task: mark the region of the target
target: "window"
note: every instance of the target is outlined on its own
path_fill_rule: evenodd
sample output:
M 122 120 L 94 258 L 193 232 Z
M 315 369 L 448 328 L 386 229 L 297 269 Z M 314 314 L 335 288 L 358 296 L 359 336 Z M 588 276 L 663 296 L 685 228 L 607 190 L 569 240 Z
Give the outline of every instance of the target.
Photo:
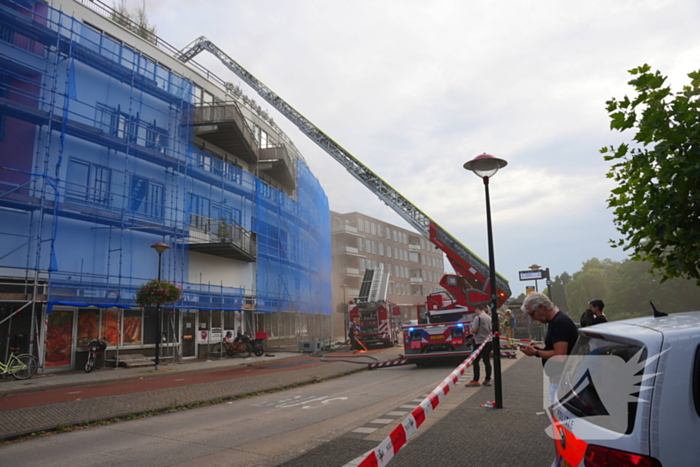
M 403 238 L 403 242 L 404 244 L 408 244 L 408 237 L 406 233 L 402 233 Z
M 190 197 L 190 205 L 187 211 L 191 213 L 190 218 L 190 226 L 205 231 L 209 231 L 210 200 L 202 196 L 191 194 Z
M 384 245 L 381 243 L 378 244 L 378 249 L 379 255 L 384 256 Z
M 387 244 L 386 251 L 386 255 L 388 258 L 392 258 L 392 247 L 388 245 Z
M 89 202 L 107 206 L 110 204 L 111 198 L 110 190 L 111 188 L 111 169 L 106 167 L 75 159 L 70 159 L 68 165 L 66 179 L 66 197 L 73 200 Z
M 389 227 L 387 225 L 386 230 L 386 237 L 387 239 L 391 239 L 391 232 Z
M 136 176 L 132 176 L 131 186 L 130 207 L 132 211 L 140 213 L 150 217 L 159 218 L 163 218 L 164 214 L 164 187 L 163 185 L 141 177 Z
M 412 262 L 418 263 L 419 261 L 418 257 L 418 253 L 412 252 L 410 252 L 409 255 L 409 260 Z
M 388 287 L 388 293 L 390 294 L 394 294 L 394 282 L 391 282 L 390 280 Z
M 361 258 L 360 261 L 360 271 L 362 271 L 366 269 L 366 260 L 363 258 Z
M 359 238 L 359 251 L 365 251 L 365 247 L 364 240 L 363 238 Z
M 377 243 L 375 241 L 371 241 L 372 250 L 372 254 L 377 254 Z
M 372 235 L 376 235 L 377 233 L 377 225 L 373 222 L 371 222 L 370 225 L 371 229 L 371 233 Z
M 146 147 L 147 147 L 161 153 L 165 154 L 168 146 L 168 134 L 167 130 L 158 127 L 154 125 L 147 127 L 146 136 Z
M 396 243 L 397 242 L 399 241 L 397 237 L 398 232 L 395 230 L 393 230 L 393 239 Z

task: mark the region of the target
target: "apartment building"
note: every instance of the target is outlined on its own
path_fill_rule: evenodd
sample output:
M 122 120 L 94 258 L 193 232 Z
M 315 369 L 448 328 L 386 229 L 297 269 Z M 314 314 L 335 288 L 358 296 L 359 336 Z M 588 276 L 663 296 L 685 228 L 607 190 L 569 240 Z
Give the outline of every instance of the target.
M 90 339 L 106 339 L 108 356 L 136 353 L 153 358 L 155 342 L 163 342 L 164 354 L 175 360 L 209 357 L 208 349 L 228 333 L 266 331 L 270 347 L 296 346 L 296 340 L 320 340 L 331 333 L 331 262 L 328 200 L 320 184 L 293 143 L 258 104 L 237 87 L 193 61 L 182 63 L 179 50 L 98 0 L 59 0 L 55 8 L 40 0 L 0 1 L 0 274 L 0 357 L 5 358 L 9 340 L 37 355 L 44 371 L 79 369 L 85 360 Z M 159 276 L 182 287 L 182 298 L 158 314 L 155 307 L 140 307 L 133 297 L 141 285 Z M 171 247 L 163 253 L 152 248 L 161 242 Z
M 343 214 L 331 211 L 331 232 L 333 272 L 332 283 L 334 309 L 333 322 L 334 336 L 342 336 L 345 328 L 346 303 L 358 296 L 365 268 L 381 268 L 390 275 L 387 299 L 400 305 L 403 322 L 418 318 L 418 305 L 425 303 L 425 297 L 431 293 L 442 291 L 439 282 L 444 273 L 444 262 L 442 252 L 423 236 L 414 232 L 357 212 Z

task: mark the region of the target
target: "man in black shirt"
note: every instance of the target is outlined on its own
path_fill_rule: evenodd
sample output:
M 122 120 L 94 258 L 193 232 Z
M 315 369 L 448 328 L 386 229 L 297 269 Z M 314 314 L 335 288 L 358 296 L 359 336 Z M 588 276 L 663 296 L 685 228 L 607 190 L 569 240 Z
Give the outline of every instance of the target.
M 548 325 L 544 348 L 538 348 L 531 344 L 521 346 L 520 350 L 526 355 L 542 358 L 543 368 L 548 361 L 545 370 L 550 379 L 550 395 L 554 398 L 566 357 L 570 354 L 578 338 L 578 332 L 576 326 L 569 316 L 562 312 L 551 302 L 547 296 L 541 293 L 534 292 L 527 295 L 521 308 L 532 319 Z
M 599 299 L 589 301 L 589 307 L 593 314 L 593 321 L 591 325 L 594 325 L 606 322 L 608 321 L 606 316 L 603 313 L 604 306 L 605 306 L 603 301 Z

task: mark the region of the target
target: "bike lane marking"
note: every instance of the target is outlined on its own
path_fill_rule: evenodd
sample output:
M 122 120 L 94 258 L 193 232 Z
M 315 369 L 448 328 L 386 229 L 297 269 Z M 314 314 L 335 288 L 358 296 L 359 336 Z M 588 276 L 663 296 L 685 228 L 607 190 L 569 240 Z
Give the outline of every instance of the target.
M 286 361 L 284 365 L 277 363 L 262 364 L 254 367 L 238 367 L 195 372 L 184 375 L 180 374 L 167 376 L 156 375 L 120 381 L 116 381 L 80 386 L 81 400 L 109 396 L 137 393 L 163 389 L 201 384 L 253 376 L 257 374 L 263 374 L 290 371 L 328 364 L 319 360 L 310 360 L 306 358 L 301 358 L 296 365 L 294 361 Z M 76 399 L 74 387 L 40 390 L 26 393 L 8 394 L 0 398 L 0 412 L 22 408 L 72 401 Z M 0 393 L 3 388 L 0 384 Z

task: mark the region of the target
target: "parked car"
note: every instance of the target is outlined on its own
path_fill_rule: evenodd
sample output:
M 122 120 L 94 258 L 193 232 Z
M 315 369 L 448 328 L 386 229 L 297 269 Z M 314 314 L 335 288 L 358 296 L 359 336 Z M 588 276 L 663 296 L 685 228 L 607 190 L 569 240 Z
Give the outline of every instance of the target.
M 565 366 L 554 403 L 550 408 L 557 456 L 553 466 L 562 467 L 642 466 L 647 467 L 682 467 L 700 465 L 700 311 L 659 317 L 641 318 L 606 323 L 580 329 L 579 338 Z

